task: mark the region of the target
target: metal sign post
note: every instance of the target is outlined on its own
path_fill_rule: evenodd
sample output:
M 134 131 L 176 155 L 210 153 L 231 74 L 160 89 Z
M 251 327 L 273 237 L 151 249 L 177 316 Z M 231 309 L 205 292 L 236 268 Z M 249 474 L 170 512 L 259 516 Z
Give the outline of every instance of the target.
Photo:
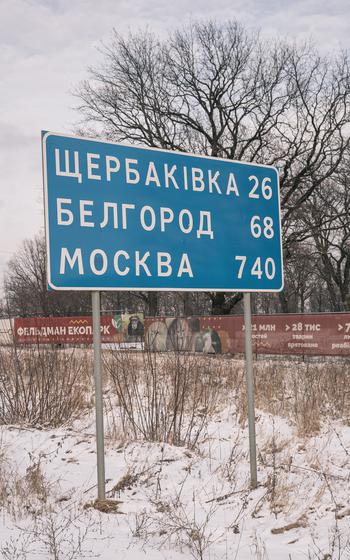
M 104 445 L 103 409 L 102 382 L 101 369 L 101 336 L 100 313 L 100 293 L 96 291 L 92 293 L 93 338 L 94 368 L 95 390 L 95 402 L 96 426 L 97 467 L 98 493 L 98 500 L 105 500 L 105 468 Z
M 252 346 L 252 335 L 251 312 L 251 304 L 250 293 L 244 293 L 244 313 L 245 335 L 246 374 L 247 386 L 248 421 L 249 431 L 249 443 L 250 465 L 251 486 L 253 489 L 257 487 L 257 470 L 256 447 L 255 420 L 254 393 L 253 359 Z

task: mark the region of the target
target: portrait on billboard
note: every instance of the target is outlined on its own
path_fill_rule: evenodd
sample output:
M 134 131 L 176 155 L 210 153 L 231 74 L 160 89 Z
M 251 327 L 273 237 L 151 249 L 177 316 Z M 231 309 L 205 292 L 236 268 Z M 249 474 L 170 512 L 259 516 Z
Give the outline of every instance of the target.
M 125 314 L 116 314 L 113 318 L 112 323 L 116 330 L 123 335 L 123 342 L 139 342 L 143 341 L 144 335 L 144 317 L 143 313 L 135 313 L 131 314 L 127 313 Z
M 191 317 L 187 318 L 181 317 L 176 318 L 171 318 L 155 319 L 148 324 L 145 338 L 147 347 L 153 351 L 181 351 L 196 352 L 210 354 L 220 354 L 226 346 L 225 341 L 221 341 L 221 337 L 224 333 L 215 329 L 209 325 L 202 325 L 199 317 Z

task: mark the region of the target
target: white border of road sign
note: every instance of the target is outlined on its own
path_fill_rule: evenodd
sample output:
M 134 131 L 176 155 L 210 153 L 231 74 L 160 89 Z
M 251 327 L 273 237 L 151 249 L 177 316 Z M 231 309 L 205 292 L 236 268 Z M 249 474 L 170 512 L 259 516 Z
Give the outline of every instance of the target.
M 44 187 L 44 203 L 45 231 L 47 258 L 47 278 L 48 284 L 52 290 L 59 291 L 150 291 L 199 292 L 238 292 L 277 293 L 282 291 L 284 287 L 284 276 L 281 215 L 281 207 L 279 181 L 279 176 L 277 168 L 273 166 L 230 159 L 172 150 L 167 150 L 155 147 L 143 146 L 105 140 L 98 138 L 85 137 L 68 134 L 58 133 L 47 131 L 42 136 L 43 185 Z M 280 232 L 281 279 L 281 286 L 277 289 L 259 289 L 249 290 L 245 289 L 201 288 L 172 288 L 128 287 L 57 287 L 51 282 L 50 263 L 50 250 L 48 220 L 48 202 L 47 179 L 46 141 L 49 136 L 55 136 L 114 145 L 145 150 L 162 152 L 212 160 L 218 161 L 230 162 L 243 165 L 253 165 L 257 167 L 270 168 L 276 172 L 278 190 L 278 204 Z

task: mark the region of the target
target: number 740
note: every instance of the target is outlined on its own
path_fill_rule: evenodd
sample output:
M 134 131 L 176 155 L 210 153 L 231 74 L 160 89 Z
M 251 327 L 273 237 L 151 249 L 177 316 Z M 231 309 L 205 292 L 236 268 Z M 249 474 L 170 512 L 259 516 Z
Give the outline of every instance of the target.
M 276 272 L 276 268 L 274 259 L 270 257 L 266 258 L 265 260 L 260 257 L 257 257 L 254 262 L 252 266 L 249 263 L 248 269 L 250 276 L 256 276 L 260 280 L 264 275 L 267 279 L 272 280 L 275 276 Z M 236 256 L 234 259 L 240 263 L 237 275 L 237 279 L 242 279 L 244 274 L 247 272 L 246 268 L 247 260 L 247 256 Z

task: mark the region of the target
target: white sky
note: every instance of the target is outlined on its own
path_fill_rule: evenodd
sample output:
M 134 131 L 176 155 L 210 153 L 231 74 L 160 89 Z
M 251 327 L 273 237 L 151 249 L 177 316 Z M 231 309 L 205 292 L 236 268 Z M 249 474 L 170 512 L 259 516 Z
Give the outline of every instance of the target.
M 87 77 L 87 66 L 93 66 L 101 60 L 98 48 L 102 41 L 108 42 L 113 26 L 119 33 L 147 26 L 162 35 L 177 26 L 199 18 L 214 18 L 220 22 L 233 17 L 251 29 L 259 29 L 264 35 L 302 39 L 311 36 L 322 51 L 350 47 L 350 0 L 180 0 L 0 0 L 0 220 L 0 281 L 1 285 L 6 262 L 25 238 L 30 238 L 43 227 L 40 131 L 71 132 L 79 117 L 73 110 L 76 101 L 70 93 L 81 80 Z

